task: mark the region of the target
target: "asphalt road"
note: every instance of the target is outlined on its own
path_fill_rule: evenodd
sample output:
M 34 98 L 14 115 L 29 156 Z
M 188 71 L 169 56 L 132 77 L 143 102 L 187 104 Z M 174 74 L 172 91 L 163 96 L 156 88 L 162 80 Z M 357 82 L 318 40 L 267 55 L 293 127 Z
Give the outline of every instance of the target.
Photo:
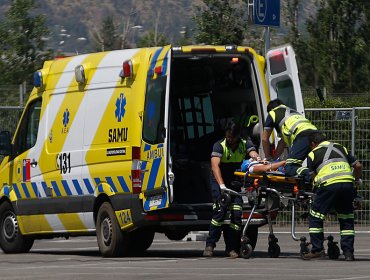
M 91 280 L 98 279 L 220 279 L 279 279 L 345 280 L 370 279 L 370 229 L 363 228 L 356 235 L 355 262 L 344 262 L 342 256 L 337 260 L 328 259 L 305 261 L 300 259 L 299 252 L 299 242 L 293 241 L 287 229 L 274 229 L 281 248 L 281 254 L 279 258 L 270 258 L 267 253 L 267 228 L 261 228 L 256 249 L 251 259 L 230 259 L 224 256 L 224 248 L 223 241 L 220 241 L 214 258 L 205 258 L 201 256 L 205 245 L 204 241 L 170 241 L 163 235 L 157 233 L 153 244 L 148 251 L 138 257 L 116 258 L 102 258 L 99 253 L 95 237 L 88 237 L 72 238 L 68 240 L 61 239 L 43 240 L 37 240 L 29 254 L 6 255 L 0 251 L 0 279 L 87 279 Z M 334 237 L 338 239 L 338 234 L 334 232 Z

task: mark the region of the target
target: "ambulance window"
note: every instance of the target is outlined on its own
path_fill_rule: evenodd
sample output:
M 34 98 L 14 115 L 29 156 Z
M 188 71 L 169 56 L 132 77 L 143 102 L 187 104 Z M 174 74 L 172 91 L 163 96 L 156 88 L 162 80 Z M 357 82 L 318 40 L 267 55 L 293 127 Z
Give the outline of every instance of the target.
M 156 79 L 148 81 L 146 96 L 145 106 L 144 110 L 143 139 L 147 142 L 151 144 L 163 142 L 163 138 L 164 112 L 165 109 L 164 104 L 166 88 L 166 77 L 157 77 Z
M 24 114 L 19 128 L 17 134 L 15 138 L 14 146 L 15 154 L 18 155 L 31 148 L 35 145 L 37 138 L 40 116 L 42 100 L 38 99 L 30 104 L 26 110 L 25 114 Z
M 185 132 L 187 139 L 192 139 L 202 137 L 214 131 L 213 122 L 213 112 L 212 108 L 211 99 L 209 95 L 199 95 L 201 96 L 186 97 L 179 100 L 179 107 L 184 120 Z
M 293 85 L 291 80 L 288 77 L 288 79 L 280 81 L 276 83 L 276 87 L 277 95 L 278 99 L 282 100 L 284 104 L 291 108 L 296 109 L 296 103 Z

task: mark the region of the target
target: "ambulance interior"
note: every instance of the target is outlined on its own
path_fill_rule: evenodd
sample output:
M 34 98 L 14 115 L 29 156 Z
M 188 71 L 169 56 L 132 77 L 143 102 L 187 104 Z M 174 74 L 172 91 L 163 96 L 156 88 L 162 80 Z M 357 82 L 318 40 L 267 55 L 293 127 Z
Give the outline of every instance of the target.
M 223 138 L 225 125 L 231 119 L 242 124 L 242 137 L 251 137 L 258 150 L 260 142 L 260 129 L 258 123 L 259 112 L 258 107 L 259 101 L 252 82 L 253 67 L 248 57 L 244 56 L 232 56 L 228 55 L 218 56 L 217 55 L 174 56 L 171 67 L 170 149 L 175 178 L 174 185 L 174 203 L 198 203 L 211 202 L 210 180 L 211 168 L 210 162 L 212 149 L 215 142 Z

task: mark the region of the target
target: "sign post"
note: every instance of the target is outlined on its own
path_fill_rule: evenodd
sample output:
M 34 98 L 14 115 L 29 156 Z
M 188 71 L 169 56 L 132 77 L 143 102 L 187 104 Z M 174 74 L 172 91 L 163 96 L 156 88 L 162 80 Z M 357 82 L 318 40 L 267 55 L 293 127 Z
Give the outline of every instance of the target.
M 265 26 L 265 55 L 267 52 L 270 47 L 270 31 L 269 27 L 280 27 L 280 0 L 252 0 L 252 2 L 249 0 L 248 3 L 248 13 L 251 7 L 253 11 L 253 23 L 256 25 Z

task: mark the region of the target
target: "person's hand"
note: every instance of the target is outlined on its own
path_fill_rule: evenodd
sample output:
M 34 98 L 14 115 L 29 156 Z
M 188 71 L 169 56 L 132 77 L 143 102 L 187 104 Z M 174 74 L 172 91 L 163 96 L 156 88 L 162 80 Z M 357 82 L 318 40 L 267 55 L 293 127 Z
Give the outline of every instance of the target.
M 355 180 L 355 186 L 357 187 L 361 187 L 363 184 L 363 182 L 361 178 L 359 178 Z
M 225 190 L 228 188 L 224 185 L 226 184 L 221 184 L 220 187 L 221 190 Z

